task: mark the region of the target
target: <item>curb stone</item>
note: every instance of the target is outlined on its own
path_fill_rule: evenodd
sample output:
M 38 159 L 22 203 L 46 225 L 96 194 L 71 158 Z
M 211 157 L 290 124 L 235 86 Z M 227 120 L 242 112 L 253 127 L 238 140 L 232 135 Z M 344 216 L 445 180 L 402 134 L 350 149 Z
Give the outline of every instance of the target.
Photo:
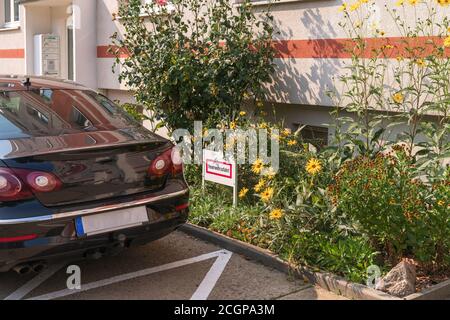
M 421 292 L 412 294 L 404 298 L 407 300 L 438 300 L 449 299 L 450 297 L 450 280 L 445 280 L 447 281 L 442 282 L 431 287 L 425 289 Z
M 330 273 L 317 272 L 313 271 L 306 267 L 297 267 L 282 260 L 276 255 L 269 251 L 258 247 L 229 237 L 202 227 L 190 224 L 186 224 L 178 229 L 187 234 L 208 242 L 215 244 L 225 249 L 252 259 L 277 270 L 284 273 L 292 274 L 324 289 L 347 298 L 357 300 L 426 300 L 443 299 L 450 296 L 450 280 L 438 284 L 421 292 L 410 295 L 402 299 L 368 287 L 364 285 L 350 282 L 343 278 Z

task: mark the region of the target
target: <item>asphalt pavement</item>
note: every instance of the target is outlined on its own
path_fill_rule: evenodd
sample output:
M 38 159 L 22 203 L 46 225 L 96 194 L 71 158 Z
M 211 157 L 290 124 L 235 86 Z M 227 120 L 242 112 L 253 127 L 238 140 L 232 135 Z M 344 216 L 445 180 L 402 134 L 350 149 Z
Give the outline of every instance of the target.
M 98 260 L 67 261 L 50 265 L 42 273 L 20 276 L 13 272 L 0 274 L 0 299 L 18 300 L 23 299 L 50 300 L 55 299 L 80 300 L 127 299 L 150 300 L 183 300 L 187 299 L 200 300 L 271 300 L 278 299 L 301 300 L 326 300 L 343 298 L 255 262 L 211 244 L 177 231 L 168 236 L 144 246 L 127 249 L 116 256 L 102 258 Z M 73 289 L 74 275 L 79 275 L 81 287 Z

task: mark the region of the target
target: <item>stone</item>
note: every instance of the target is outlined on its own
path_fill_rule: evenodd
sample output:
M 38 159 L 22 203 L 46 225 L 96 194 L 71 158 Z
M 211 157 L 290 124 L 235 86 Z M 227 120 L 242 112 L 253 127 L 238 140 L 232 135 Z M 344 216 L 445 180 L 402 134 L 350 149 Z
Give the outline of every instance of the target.
M 405 259 L 397 265 L 385 276 L 377 283 L 376 288 L 378 290 L 386 292 L 391 295 L 399 297 L 403 297 L 407 296 L 416 292 L 415 286 L 416 284 L 416 269 L 414 264 L 409 261 Z

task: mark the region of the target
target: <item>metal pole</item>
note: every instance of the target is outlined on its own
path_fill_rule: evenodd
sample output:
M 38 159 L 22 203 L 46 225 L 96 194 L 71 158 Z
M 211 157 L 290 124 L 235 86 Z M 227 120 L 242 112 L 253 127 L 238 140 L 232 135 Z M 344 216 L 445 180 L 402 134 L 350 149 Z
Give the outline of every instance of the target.
M 234 178 L 233 195 L 233 207 L 237 207 L 238 199 L 238 171 L 237 164 L 235 163 L 233 163 L 235 169 L 233 173 L 234 174 Z
M 205 189 L 205 162 L 206 164 L 205 159 L 204 153 L 203 151 L 202 160 L 202 195 L 204 195 Z

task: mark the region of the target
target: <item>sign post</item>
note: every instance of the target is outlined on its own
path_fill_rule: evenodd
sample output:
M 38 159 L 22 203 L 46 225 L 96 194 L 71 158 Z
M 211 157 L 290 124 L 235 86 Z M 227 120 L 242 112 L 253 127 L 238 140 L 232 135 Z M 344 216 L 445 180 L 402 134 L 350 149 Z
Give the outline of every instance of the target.
M 202 183 L 204 187 L 205 181 L 209 181 L 224 185 L 229 186 L 233 188 L 233 206 L 237 206 L 238 198 L 238 188 L 237 169 L 236 162 L 232 159 L 224 159 L 222 152 L 217 152 L 209 150 L 203 150 L 203 169 L 202 171 L 203 179 Z

